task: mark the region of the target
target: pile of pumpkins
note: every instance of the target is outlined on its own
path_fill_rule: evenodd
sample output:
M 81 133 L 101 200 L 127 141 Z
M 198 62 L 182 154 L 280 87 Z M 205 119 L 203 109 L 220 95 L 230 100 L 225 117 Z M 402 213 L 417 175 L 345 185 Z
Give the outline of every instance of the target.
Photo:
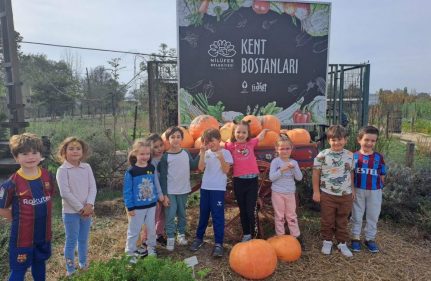
M 278 235 L 267 240 L 259 239 L 253 239 L 249 241 L 237 243 L 232 249 L 229 256 L 229 264 L 233 271 L 246 278 L 251 279 L 263 279 L 271 275 L 275 271 L 278 260 L 285 262 L 292 262 L 297 261 L 300 257 L 302 252 L 300 243 L 296 238 L 290 235 Z
M 309 144 L 311 139 L 307 130 L 299 128 L 289 130 L 285 129 L 281 129 L 281 122 L 275 115 L 265 115 L 261 116 L 247 115 L 242 119 L 249 122 L 250 126 L 251 137 L 257 136 L 264 128 L 269 130 L 265 135 L 264 139 L 257 144 L 261 147 L 270 146 L 274 146 L 275 142 L 279 139 L 280 133 L 286 134 L 291 139 L 294 144 Z M 234 122 L 227 122 L 220 127 L 220 125 L 216 118 L 210 115 L 198 115 L 191 123 L 188 129 L 181 127 L 184 137 L 181 146 L 184 148 L 201 148 L 201 136 L 206 129 L 211 128 L 215 128 L 220 130 L 222 143 L 230 141 L 230 140 L 234 126 Z M 164 132 L 161 137 L 164 141 L 165 149 L 169 149 L 169 145 Z

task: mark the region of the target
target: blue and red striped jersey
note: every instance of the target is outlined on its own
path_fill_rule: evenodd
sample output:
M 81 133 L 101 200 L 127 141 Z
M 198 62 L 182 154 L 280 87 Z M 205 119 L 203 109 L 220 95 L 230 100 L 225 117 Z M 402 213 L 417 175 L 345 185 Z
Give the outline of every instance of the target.
M 34 243 L 50 242 L 51 238 L 51 219 L 52 199 L 55 183 L 52 176 L 45 169 L 39 169 L 39 175 L 33 178 L 28 178 L 19 170 L 0 186 L 0 208 L 8 208 L 12 205 L 12 222 L 10 244 L 19 247 L 32 247 Z
M 364 155 L 358 151 L 354 153 L 354 161 L 355 165 L 354 174 L 354 179 L 355 187 L 363 189 L 372 190 L 377 190 L 383 188 L 383 183 L 380 177 L 386 175 L 386 168 L 383 156 L 376 152 L 370 155 Z

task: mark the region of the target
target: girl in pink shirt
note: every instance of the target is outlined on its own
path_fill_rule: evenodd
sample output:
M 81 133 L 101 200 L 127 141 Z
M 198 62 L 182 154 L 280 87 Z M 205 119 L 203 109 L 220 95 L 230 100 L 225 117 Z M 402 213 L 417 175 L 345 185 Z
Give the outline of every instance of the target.
M 254 151 L 259 141 L 263 140 L 266 133 L 267 129 L 262 130 L 260 134 L 255 138 L 251 138 L 249 122 L 245 121 L 240 121 L 234 128 L 232 132 L 231 142 L 225 143 L 225 148 L 231 152 L 234 161 L 233 166 L 233 181 L 235 197 L 238 203 L 243 234 L 242 242 L 252 239 L 255 233 L 255 215 L 254 213 L 256 205 L 258 193 L 258 176 L 259 172 Z

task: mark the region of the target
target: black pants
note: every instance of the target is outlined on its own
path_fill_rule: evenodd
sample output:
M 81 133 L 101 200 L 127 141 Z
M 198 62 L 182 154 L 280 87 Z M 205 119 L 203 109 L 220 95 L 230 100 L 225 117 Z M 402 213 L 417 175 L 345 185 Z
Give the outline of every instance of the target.
M 255 209 L 257 200 L 258 186 L 258 178 L 242 178 L 234 177 L 233 181 L 234 187 L 234 191 L 237 202 L 239 207 L 240 213 L 240 218 L 242 226 L 244 236 L 250 234 L 254 237 L 255 227 Z

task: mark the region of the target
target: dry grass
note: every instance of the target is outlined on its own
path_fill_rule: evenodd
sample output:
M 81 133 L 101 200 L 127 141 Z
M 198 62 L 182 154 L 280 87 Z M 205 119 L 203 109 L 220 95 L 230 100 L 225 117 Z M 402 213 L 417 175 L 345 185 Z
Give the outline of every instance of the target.
M 380 254 L 372 254 L 365 251 L 355 255 L 350 259 L 345 258 L 335 250 L 331 256 L 327 257 L 320 253 L 321 242 L 319 238 L 319 218 L 317 213 L 304 213 L 300 217 L 301 227 L 307 248 L 299 261 L 291 264 L 287 263 L 279 263 L 276 271 L 268 280 L 344 280 L 431 280 L 431 245 L 429 241 L 425 241 L 418 238 L 418 233 L 414 230 L 380 221 L 377 241 L 381 248 Z M 91 235 L 90 248 L 89 252 L 90 260 L 106 260 L 123 254 L 126 236 L 127 222 L 121 199 L 97 203 L 95 220 Z M 228 254 L 233 242 L 227 240 L 225 257 L 221 259 L 215 259 L 210 256 L 212 248 L 212 230 L 210 226 L 206 243 L 196 254 L 200 263 L 198 269 L 207 268 L 211 270 L 204 280 L 245 280 L 229 269 Z M 62 242 L 54 246 L 53 255 L 48 264 L 48 280 L 57 280 L 65 273 L 64 260 L 62 254 Z M 158 251 L 160 258 L 168 257 L 178 260 L 195 255 L 186 248 L 178 246 L 173 254 L 160 247 Z M 198 208 L 188 209 L 188 217 L 190 224 L 188 237 L 191 238 L 196 228 Z

